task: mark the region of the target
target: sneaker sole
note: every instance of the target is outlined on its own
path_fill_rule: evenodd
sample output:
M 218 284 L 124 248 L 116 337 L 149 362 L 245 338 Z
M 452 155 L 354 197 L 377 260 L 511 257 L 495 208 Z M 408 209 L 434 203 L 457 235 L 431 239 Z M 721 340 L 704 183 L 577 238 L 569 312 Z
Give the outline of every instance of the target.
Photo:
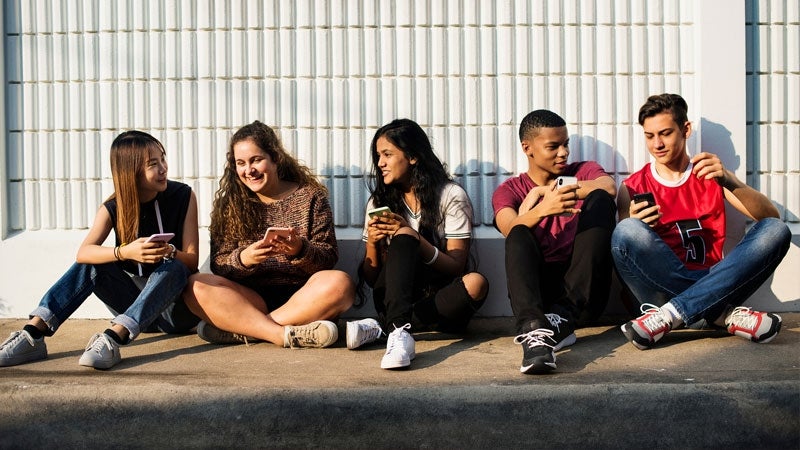
M 92 368 L 101 370 L 105 370 L 109 369 L 113 367 L 121 361 L 121 359 L 116 361 L 111 361 L 107 363 L 103 363 L 91 361 L 85 361 L 82 356 L 79 361 L 79 365 Z
M 639 337 L 637 333 L 633 330 L 626 328 L 627 323 L 620 326 L 622 332 L 630 343 L 634 345 L 637 349 L 642 350 L 646 350 L 650 348 L 650 346 L 643 345 L 635 340 Z
M 390 362 L 386 362 L 382 361 L 380 367 L 383 369 L 400 369 L 409 367 L 411 362 L 412 357 L 407 360 L 395 361 Z
M 0 367 L 7 367 L 14 366 L 36 361 L 47 359 L 47 353 L 46 353 L 39 355 L 40 354 L 26 355 L 15 358 L 7 358 L 3 360 L 0 360 Z
M 520 366 L 520 372 L 526 374 L 542 374 L 549 373 L 556 370 L 557 366 L 555 360 L 551 363 L 544 363 L 544 366 L 536 366 L 536 364 L 532 364 L 528 366 Z

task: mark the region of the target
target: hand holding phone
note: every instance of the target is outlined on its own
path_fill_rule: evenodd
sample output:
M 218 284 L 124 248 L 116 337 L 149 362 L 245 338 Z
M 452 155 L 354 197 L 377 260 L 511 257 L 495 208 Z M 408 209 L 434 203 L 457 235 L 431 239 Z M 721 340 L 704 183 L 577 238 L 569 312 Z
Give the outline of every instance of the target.
M 367 213 L 370 218 L 372 218 L 383 215 L 384 212 L 392 213 L 389 207 L 384 206 L 382 207 L 381 207 L 369 210 Z
M 650 192 L 646 192 L 644 193 L 634 194 L 631 199 L 638 205 L 641 203 L 646 203 L 642 206 L 637 206 L 637 209 L 635 214 L 639 214 L 646 209 L 656 206 L 654 195 Z M 641 217 L 643 221 L 650 224 L 651 222 L 656 223 L 651 220 L 652 219 L 644 220 L 652 216 L 660 214 L 657 209 L 649 214 Z
M 656 205 L 654 195 L 650 192 L 644 192 L 646 193 L 634 194 L 632 198 L 636 203 L 647 202 L 647 205 L 642 209 L 651 207 Z
M 288 238 L 291 234 L 292 229 L 287 227 L 269 227 L 266 231 L 264 237 L 264 242 L 270 242 L 271 240 L 280 236 L 281 237 Z
M 571 176 L 559 176 L 556 180 L 556 188 L 559 189 L 565 186 L 572 185 L 574 185 L 578 183 L 578 181 L 577 177 Z
M 153 242 L 168 242 L 176 235 L 173 233 L 157 233 L 152 235 L 147 238 L 146 243 Z

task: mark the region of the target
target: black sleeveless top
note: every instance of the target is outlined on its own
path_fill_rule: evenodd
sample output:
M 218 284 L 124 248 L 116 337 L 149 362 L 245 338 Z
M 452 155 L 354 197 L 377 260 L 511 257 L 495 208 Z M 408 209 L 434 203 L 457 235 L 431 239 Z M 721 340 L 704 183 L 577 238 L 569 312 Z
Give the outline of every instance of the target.
M 148 202 L 140 204 L 139 228 L 137 238 L 150 236 L 151 234 L 160 233 L 155 206 L 157 201 L 164 233 L 172 233 L 176 235 L 168 242 L 174 245 L 177 249 L 182 250 L 183 235 L 183 228 L 191 197 L 191 189 L 188 185 L 176 181 L 168 180 L 166 191 L 158 193 L 154 199 Z M 116 198 L 103 202 L 110 215 L 115 233 L 116 246 L 122 244 L 116 232 L 117 216 L 117 207 Z M 123 269 L 135 275 L 139 275 L 139 263 L 135 261 L 126 261 L 121 262 Z M 154 264 L 141 263 L 142 275 L 149 276 L 161 262 Z

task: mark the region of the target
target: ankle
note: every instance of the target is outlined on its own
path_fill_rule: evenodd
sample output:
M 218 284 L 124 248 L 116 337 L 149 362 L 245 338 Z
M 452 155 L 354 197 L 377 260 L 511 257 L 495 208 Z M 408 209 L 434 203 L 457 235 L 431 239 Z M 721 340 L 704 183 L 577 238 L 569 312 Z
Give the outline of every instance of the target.
M 28 324 L 23 327 L 23 330 L 27 332 L 32 338 L 37 340 L 43 338 L 44 336 L 44 332 L 34 325 Z
M 671 329 L 675 329 L 679 327 L 684 324 L 684 322 L 681 317 L 677 310 L 672 303 L 668 302 L 663 306 L 660 309 L 667 319 Z
M 104 333 L 117 343 L 117 344 L 122 345 L 124 344 L 123 339 L 113 330 L 109 328 L 104 331 Z

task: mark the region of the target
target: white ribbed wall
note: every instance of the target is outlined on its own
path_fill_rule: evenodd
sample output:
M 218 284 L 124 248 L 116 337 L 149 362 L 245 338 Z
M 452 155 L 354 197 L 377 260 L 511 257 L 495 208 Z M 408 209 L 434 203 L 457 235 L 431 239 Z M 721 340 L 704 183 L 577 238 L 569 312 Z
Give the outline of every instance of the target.
M 773 198 L 789 222 L 800 221 L 798 60 L 800 52 L 800 23 L 797 0 L 326 0 L 141 0 L 3 0 L 4 101 L 5 170 L 0 170 L 0 304 L 0 316 L 23 317 L 71 261 L 100 203 L 112 191 L 107 154 L 112 140 L 123 129 L 138 128 L 152 133 L 166 144 L 171 177 L 192 185 L 199 196 L 201 226 L 207 226 L 228 137 L 240 126 L 258 118 L 279 130 L 286 147 L 307 164 L 329 185 L 341 251 L 340 266 L 354 275 L 364 204 L 369 142 L 376 128 L 397 117 L 411 117 L 426 128 L 439 155 L 467 190 L 476 206 L 481 269 L 491 280 L 490 300 L 480 314 L 508 315 L 500 235 L 491 227 L 491 194 L 499 183 L 527 168 L 517 137 L 518 122 L 532 109 L 551 108 L 568 120 L 573 159 L 595 159 L 620 180 L 649 160 L 635 115 L 649 93 L 676 92 L 686 97 L 697 132 L 690 141 L 690 151 L 721 149 L 726 165 Z M 775 310 L 800 310 L 796 277 L 800 253 L 795 244 L 772 282 L 764 285 L 753 304 Z M 108 317 L 100 302 L 86 302 L 75 317 Z M 207 255 L 207 242 L 201 242 L 201 259 Z
M 649 92 L 682 92 L 691 103 L 694 83 L 693 55 L 683 50 L 694 46 L 692 9 L 677 1 L 375 1 L 28 1 L 6 1 L 6 44 L 8 65 L 10 220 L 12 230 L 79 229 L 88 227 L 100 201 L 112 191 L 106 155 L 112 138 L 122 129 L 145 129 L 165 142 L 172 177 L 193 185 L 200 198 L 202 225 L 207 225 L 211 201 L 224 158 L 226 140 L 235 128 L 258 118 L 278 129 L 287 147 L 316 171 L 330 187 L 337 227 L 360 227 L 366 198 L 363 176 L 368 167 L 368 144 L 376 128 L 396 117 L 412 117 L 428 130 L 437 151 L 469 193 L 478 211 L 476 222 L 491 226 L 490 195 L 500 182 L 526 168 L 516 135 L 519 121 L 530 109 L 548 108 L 560 113 L 571 125 L 573 158 L 596 159 L 610 172 L 624 174 L 646 162 L 646 154 L 635 124 L 636 111 Z
M 748 183 L 759 188 L 769 196 L 781 210 L 786 221 L 800 222 L 800 1 L 759 1 L 751 0 L 746 3 L 746 15 L 748 46 L 747 73 L 748 106 L 747 111 L 747 139 L 748 143 L 747 178 Z

